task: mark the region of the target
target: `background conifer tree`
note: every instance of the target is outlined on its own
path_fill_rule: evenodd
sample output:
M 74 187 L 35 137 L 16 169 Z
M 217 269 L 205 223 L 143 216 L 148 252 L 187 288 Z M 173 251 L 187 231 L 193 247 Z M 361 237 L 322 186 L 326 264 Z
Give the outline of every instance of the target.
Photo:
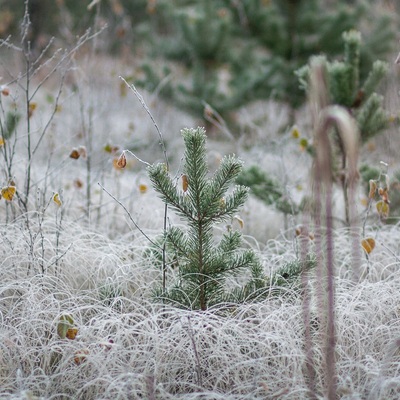
M 161 2 L 159 8 L 165 19 L 174 22 L 176 28 L 170 30 L 156 52 L 188 69 L 186 74 L 175 75 L 175 64 L 160 60 L 166 67 L 160 70 L 159 62 L 155 63 L 153 59 L 143 65 L 144 76 L 135 82 L 149 90 L 156 90 L 179 106 L 199 116 L 203 116 L 205 102 L 229 121 L 230 112 L 257 99 L 274 99 L 288 103 L 293 109 L 304 103 L 305 98 L 294 72 L 306 63 L 311 56 L 322 53 L 330 57 L 338 56 L 342 49 L 342 32 L 358 28 L 368 20 L 365 44 L 361 49 L 360 77 L 364 80 L 374 60 L 384 57 L 391 49 L 395 32 L 389 16 L 383 13 L 378 19 L 369 14 L 370 6 L 364 1 L 336 1 L 332 7 L 324 0 L 245 0 L 238 2 L 227 0 L 205 0 L 201 2 L 174 0 L 167 3 Z
M 388 70 L 388 64 L 377 59 L 369 70 L 367 75 L 363 77 L 361 73 L 361 54 L 362 42 L 361 33 L 357 31 L 349 31 L 342 34 L 342 40 L 344 43 L 344 53 L 342 61 L 328 61 L 326 56 L 315 56 L 311 57 L 308 64 L 297 71 L 301 86 L 307 93 L 309 89 L 308 76 L 312 64 L 319 64 L 323 65 L 326 72 L 328 83 L 328 103 L 335 105 L 345 106 L 356 119 L 361 135 L 361 141 L 365 142 L 372 137 L 378 134 L 389 125 L 389 117 L 383 106 L 383 96 L 377 93 L 380 84 L 387 74 Z

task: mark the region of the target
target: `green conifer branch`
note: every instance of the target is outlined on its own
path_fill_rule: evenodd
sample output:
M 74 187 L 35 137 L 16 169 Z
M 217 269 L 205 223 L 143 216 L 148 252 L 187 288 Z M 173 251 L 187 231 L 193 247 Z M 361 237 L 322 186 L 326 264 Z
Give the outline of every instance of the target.
M 368 75 L 368 76 L 363 85 L 361 90 L 365 98 L 369 98 L 380 83 L 387 74 L 388 72 L 388 63 L 378 60 L 373 63 L 372 68 Z
M 345 32 L 343 35 L 345 45 L 344 52 L 345 57 L 344 59 L 344 63 L 349 66 L 349 79 L 348 86 L 349 96 L 352 101 L 350 105 L 353 104 L 354 99 L 356 95 L 359 84 L 359 77 L 360 73 L 359 69 L 360 61 L 361 35 L 361 33 L 353 30 L 354 31 Z
M 171 178 L 168 173 L 166 165 L 163 163 L 159 163 L 148 167 L 148 171 L 149 177 L 156 191 L 160 194 L 163 201 L 167 203 L 177 212 L 184 217 L 193 218 L 190 207 L 185 200 L 186 200 L 182 193 L 176 190 L 176 188 Z

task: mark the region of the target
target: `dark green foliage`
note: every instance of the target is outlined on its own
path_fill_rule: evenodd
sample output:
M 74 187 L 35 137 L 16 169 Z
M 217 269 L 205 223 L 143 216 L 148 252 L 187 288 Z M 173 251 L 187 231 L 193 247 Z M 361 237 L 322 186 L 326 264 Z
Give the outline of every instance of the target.
M 21 117 L 22 116 L 18 113 L 14 112 L 7 112 L 4 123 L 0 119 L 0 130 L 1 136 L 4 140 L 8 140 L 14 133 L 19 121 Z
M 274 98 L 288 103 L 293 107 L 301 105 L 305 98 L 294 72 L 307 62 L 312 55 L 322 53 L 328 56 L 337 56 L 342 50 L 342 32 L 359 27 L 361 21 L 368 20 L 370 29 L 366 44 L 360 51 L 361 67 L 360 76 L 363 81 L 377 55 L 382 56 L 390 51 L 394 36 L 392 25 L 385 16 L 369 20 L 368 7 L 358 2 L 350 6 L 347 1 L 338 1 L 331 7 L 322 0 L 244 0 L 238 3 L 227 0 L 205 0 L 200 2 L 176 0 L 168 0 L 163 10 L 165 20 L 173 21 L 176 28 L 171 30 L 158 49 L 152 56 L 161 54 L 187 68 L 184 80 L 181 72 L 172 75 L 165 85 L 165 75 L 157 72 L 159 61 L 155 63 L 153 59 L 145 64 L 145 77 L 137 81 L 151 91 L 162 88 L 158 93 L 198 116 L 203 116 L 204 104 L 208 104 L 225 118 L 229 118 L 231 112 L 253 100 Z M 356 71 L 336 71 L 340 74 L 356 74 Z M 378 36 L 383 42 L 374 41 Z M 352 65 L 357 60 L 348 60 Z
M 360 19 L 364 14 L 363 7 L 349 7 L 342 1 L 335 2 L 335 7 L 330 9 L 324 1 L 314 0 L 280 0 L 267 2 L 260 0 L 243 0 L 243 6 L 248 22 L 248 28 L 251 34 L 263 46 L 272 54 L 266 60 L 273 70 L 272 76 L 260 83 L 264 92 L 264 97 L 268 97 L 272 94 L 275 98 L 287 102 L 296 107 L 304 101 L 304 97 L 298 86 L 294 71 L 306 63 L 311 55 L 321 52 L 334 55 L 339 53 L 341 47 L 340 34 L 344 31 L 356 26 Z
M 52 0 L 28 0 L 28 10 L 30 23 L 28 31 L 28 38 L 32 50 L 43 48 L 52 37 L 70 42 L 75 40 L 76 35 L 83 35 L 87 29 L 94 26 L 100 21 L 102 26 L 107 21 L 107 36 L 103 36 L 103 40 L 107 42 L 108 50 L 113 51 L 128 43 L 136 47 L 143 42 L 143 33 L 149 39 L 154 26 L 161 27 L 162 25 L 156 16 L 152 17 L 147 0 L 133 0 L 99 1 L 93 8 L 87 9 L 91 1 L 73 0 L 58 1 Z M 5 38 L 9 35 L 19 38 L 21 31 L 21 25 L 24 15 L 26 1 L 2 0 L 0 10 L 0 37 Z
M 289 202 L 284 194 L 284 189 L 280 183 L 269 176 L 257 166 L 253 166 L 245 170 L 244 169 L 235 181 L 239 184 L 250 187 L 251 193 L 261 200 L 267 205 L 274 205 L 277 209 L 285 214 L 290 214 L 297 213 L 298 211 L 297 207 Z

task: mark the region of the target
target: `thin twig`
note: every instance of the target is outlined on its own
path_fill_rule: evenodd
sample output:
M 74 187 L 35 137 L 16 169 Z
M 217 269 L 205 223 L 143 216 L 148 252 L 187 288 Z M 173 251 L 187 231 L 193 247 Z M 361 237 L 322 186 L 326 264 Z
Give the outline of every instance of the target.
M 164 139 L 161 131 L 153 116 L 143 98 L 134 85 L 135 84 L 129 84 L 122 76 L 118 76 L 133 92 L 138 99 L 142 106 L 145 110 L 149 116 L 153 123 L 158 134 L 160 140 L 159 143 L 162 149 L 166 166 L 169 171 L 169 163 Z
M 126 152 L 132 155 L 135 159 L 144 164 L 147 166 L 150 166 L 151 164 L 141 159 L 132 152 L 133 151 L 127 150 L 123 150 L 123 153 L 127 153 Z
M 169 163 L 165 143 L 162 133 L 160 129 L 148 107 L 143 98 L 136 88 L 134 84 L 130 84 L 120 75 L 120 79 L 130 88 L 137 98 L 149 116 L 152 121 L 157 132 L 159 137 L 159 143 L 162 149 L 166 167 L 169 172 Z M 167 270 L 166 253 L 166 242 L 164 241 L 162 248 L 162 282 L 163 294 L 166 290 L 166 274 Z M 165 203 L 164 212 L 163 229 L 165 237 L 167 230 L 168 208 L 167 201 Z
M 98 184 L 102 189 L 104 191 L 115 201 L 122 207 L 127 214 L 130 220 L 134 225 L 147 240 L 153 245 L 159 249 L 161 249 L 161 247 L 152 240 L 139 226 L 134 220 L 131 214 L 124 204 L 120 201 L 106 189 L 98 182 Z

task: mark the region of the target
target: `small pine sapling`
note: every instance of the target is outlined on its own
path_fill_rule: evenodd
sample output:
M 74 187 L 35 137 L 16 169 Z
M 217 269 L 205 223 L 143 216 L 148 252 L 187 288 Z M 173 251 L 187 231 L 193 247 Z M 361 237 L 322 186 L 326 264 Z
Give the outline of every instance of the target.
M 250 249 L 242 250 L 241 245 L 241 233 L 233 230 L 228 224 L 227 230 L 218 241 L 214 234 L 215 224 L 237 218 L 236 214 L 248 197 L 249 188 L 238 184 L 231 192 L 230 185 L 235 182 L 242 169 L 242 162 L 233 156 L 224 157 L 218 169 L 210 176 L 206 160 L 206 136 L 203 128 L 182 130 L 185 148 L 182 182 L 182 189 L 178 188 L 169 174 L 166 164 L 160 163 L 148 167 L 149 176 L 155 189 L 166 204 L 178 214 L 186 223 L 186 229 L 174 226 L 166 230 L 164 237 L 168 266 L 178 271 L 170 285 L 156 289 L 155 299 L 184 308 L 205 310 L 214 305 L 225 303 L 235 304 L 260 300 L 283 292 L 278 289 L 285 287 L 295 287 L 299 277 L 303 272 L 314 267 L 315 263 L 312 257 L 304 263 L 298 260 L 286 263 L 268 276 L 264 275 L 262 265 L 254 252 Z M 164 259 L 160 251 L 164 245 L 158 238 L 153 247 L 146 254 L 163 264 Z
M 241 241 L 241 234 L 231 229 L 224 233 L 218 244 L 214 236 L 213 230 L 216 224 L 233 217 L 246 200 L 248 195 L 248 187 L 237 186 L 228 194 L 228 189 L 241 171 L 242 162 L 233 156 L 224 157 L 218 169 L 210 177 L 206 159 L 206 136 L 203 128 L 182 130 L 182 134 L 185 144 L 182 189 L 178 188 L 169 174 L 165 164 L 161 163 L 149 167 L 148 172 L 153 185 L 162 198 L 187 223 L 187 229 L 172 227 L 164 234 L 167 248 L 179 272 L 177 281 L 171 286 L 157 291 L 156 297 L 162 300 L 185 308 L 205 310 L 211 306 L 224 302 L 242 302 L 257 297 L 257 291 L 264 289 L 266 282 L 261 265 L 254 252 L 250 249 L 244 250 L 240 249 Z M 228 290 L 227 280 L 238 276 L 249 270 L 249 278 L 240 290 Z

